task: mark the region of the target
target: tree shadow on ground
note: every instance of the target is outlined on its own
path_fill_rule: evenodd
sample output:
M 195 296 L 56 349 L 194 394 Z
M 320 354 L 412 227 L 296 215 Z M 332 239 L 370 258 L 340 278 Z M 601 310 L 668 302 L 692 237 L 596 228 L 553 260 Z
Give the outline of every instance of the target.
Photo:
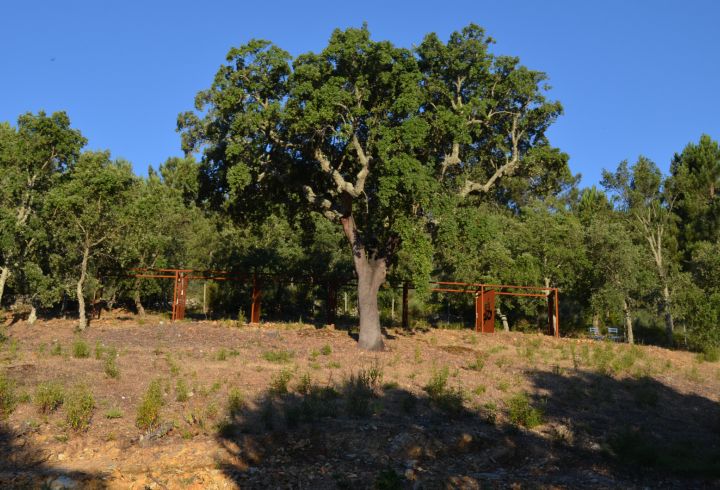
M 47 454 L 41 449 L 33 445 L 29 440 L 33 430 L 30 426 L 17 430 L 13 430 L 4 423 L 0 423 L 0 488 L 76 488 L 99 489 L 107 488 L 102 475 L 64 469 L 52 466 L 47 463 Z
M 248 405 L 231 404 L 227 419 L 218 430 L 217 439 L 229 455 L 217 465 L 242 488 L 506 488 L 512 485 L 561 488 L 630 488 L 648 486 L 704 487 L 719 483 L 717 466 L 712 468 L 710 427 L 698 420 L 698 413 L 717 414 L 718 404 L 698 396 L 681 394 L 659 383 L 642 380 L 619 380 L 586 373 L 570 376 L 541 372 L 527 373 L 539 392 L 524 399 L 544 411 L 545 423 L 532 431 L 522 427 L 523 418 L 506 407 L 478 404 L 470 410 L 457 389 L 445 387 L 428 388 L 422 396 L 372 379 L 372 367 L 338 382 L 315 385 L 306 377 L 291 393 L 277 386 Z M 629 436 L 634 426 L 622 421 L 622 412 L 631 412 L 658 441 L 678 441 L 675 451 L 686 448 L 687 456 L 702 458 L 701 466 L 665 467 L 665 459 L 647 460 L 635 456 L 635 444 L 644 442 Z M 612 402 L 577 400 L 571 398 L 597 395 L 615 393 L 615 400 L 637 400 L 613 406 Z M 653 390 L 657 396 L 658 415 L 641 420 L 642 405 L 654 399 Z M 689 416 L 695 417 L 693 430 L 676 440 Z M 686 407 L 669 413 L 660 410 L 661 404 Z M 682 442 L 702 442 L 705 447 L 687 448 Z

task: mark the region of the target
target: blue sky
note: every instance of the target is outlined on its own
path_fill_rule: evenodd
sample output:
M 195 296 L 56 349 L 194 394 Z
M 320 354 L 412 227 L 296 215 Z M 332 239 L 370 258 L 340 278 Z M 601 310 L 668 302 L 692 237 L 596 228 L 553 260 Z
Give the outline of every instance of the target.
M 181 154 L 175 123 L 178 112 L 191 109 L 196 92 L 207 87 L 229 48 L 256 38 L 269 39 L 294 54 L 323 48 L 333 28 L 359 26 L 366 20 L 373 37 L 408 47 L 419 42 L 426 33 L 435 31 L 443 38 L 471 22 L 482 25 L 497 42 L 493 52 L 519 56 L 524 65 L 549 73 L 552 97 L 563 102 L 565 113 L 549 132 L 553 144 L 570 154 L 572 171 L 583 175 L 583 186 L 597 183 L 602 168 L 614 168 L 619 161 L 645 154 L 667 172 L 671 155 L 704 133 L 720 140 L 720 2 L 711 0 L 679 1 L 650 0 L 600 1 L 452 1 L 266 2 L 216 1 L 58 1 L 5 0 L 0 11 L 0 120 L 13 122 L 23 112 L 64 110 L 89 140 L 89 149 L 110 149 L 114 156 L 129 159 L 141 175 L 170 156 Z

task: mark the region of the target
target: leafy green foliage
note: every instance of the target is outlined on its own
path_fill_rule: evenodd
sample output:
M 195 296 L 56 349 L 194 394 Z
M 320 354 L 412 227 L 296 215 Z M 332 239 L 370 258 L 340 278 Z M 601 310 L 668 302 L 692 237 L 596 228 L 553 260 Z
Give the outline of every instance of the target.
M 144 430 L 152 429 L 158 426 L 160 421 L 160 410 L 164 403 L 161 381 L 156 379 L 150 383 L 137 409 L 136 420 L 136 425 L 139 429 Z
M 33 400 L 39 412 L 46 414 L 57 410 L 63 403 L 65 399 L 65 390 L 62 384 L 58 382 L 44 382 L 37 386 Z
M 95 407 L 95 401 L 92 393 L 86 385 L 82 384 L 78 384 L 69 391 L 64 400 L 64 407 L 66 415 L 66 422 L 71 429 L 78 431 L 87 429 L 89 425 L 93 415 Z

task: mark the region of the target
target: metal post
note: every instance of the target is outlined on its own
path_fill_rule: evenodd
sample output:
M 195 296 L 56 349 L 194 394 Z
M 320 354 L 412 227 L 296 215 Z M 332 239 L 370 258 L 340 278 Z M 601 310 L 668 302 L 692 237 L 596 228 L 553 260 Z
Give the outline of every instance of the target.
M 177 319 L 178 292 L 179 275 L 179 271 L 175 271 L 174 284 L 173 294 L 172 313 L 172 321 L 176 321 Z
M 555 337 L 559 337 L 559 305 L 558 292 L 558 288 L 555 288 L 554 292 L 555 304 L 555 318 L 554 333 Z
M 251 316 L 251 323 L 255 324 L 260 322 L 261 300 L 261 290 L 260 290 L 256 273 L 253 276 L 253 289 L 252 293 Z
M 407 283 L 403 284 L 402 309 L 402 328 L 407 329 L 409 328 L 409 318 L 408 303 L 409 287 Z

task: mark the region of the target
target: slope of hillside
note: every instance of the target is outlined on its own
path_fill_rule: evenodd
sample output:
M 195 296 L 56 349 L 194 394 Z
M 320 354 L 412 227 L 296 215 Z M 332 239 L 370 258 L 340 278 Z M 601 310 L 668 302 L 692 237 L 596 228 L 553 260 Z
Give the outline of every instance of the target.
M 0 383 L 7 419 L 0 432 L 0 482 L 3 487 L 46 483 L 54 489 L 80 482 L 92 488 L 464 488 L 523 486 L 563 488 L 660 486 L 681 488 L 720 485 L 720 363 L 705 363 L 688 352 L 514 333 L 481 335 L 468 331 L 389 332 L 385 353 L 362 353 L 346 331 L 295 324 L 265 324 L 258 328 L 219 322 L 184 322 L 172 324 L 155 317 L 141 319 L 119 316 L 96 320 L 81 338 L 73 333 L 72 321 L 51 320 L 29 327 L 21 323 L 5 327 L 0 359 L 4 382 Z

